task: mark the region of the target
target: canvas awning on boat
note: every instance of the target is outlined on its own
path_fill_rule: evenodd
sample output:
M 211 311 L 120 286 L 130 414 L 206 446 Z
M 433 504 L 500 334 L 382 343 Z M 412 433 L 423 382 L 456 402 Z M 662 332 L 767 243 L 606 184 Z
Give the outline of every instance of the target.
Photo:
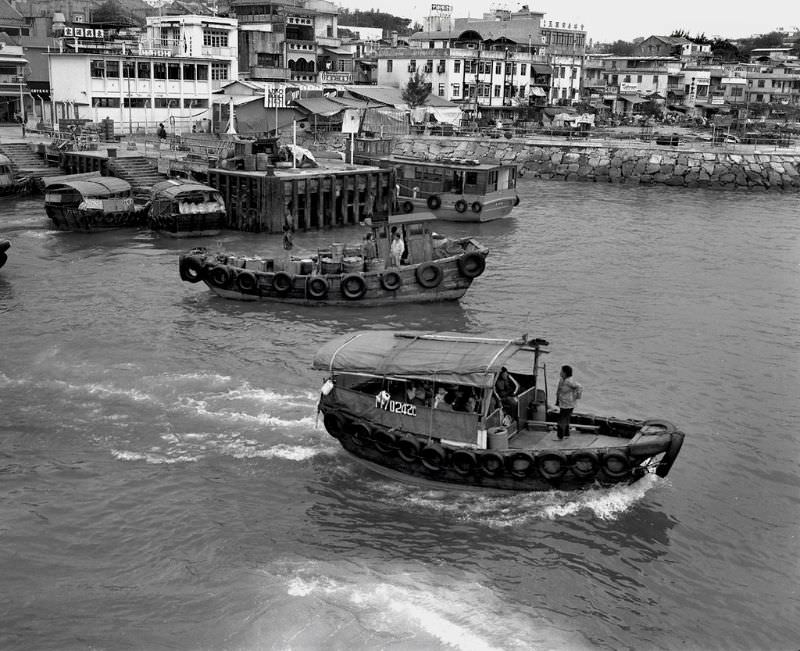
M 456 333 L 435 333 L 380 331 L 367 331 L 341 336 L 323 345 L 314 358 L 314 368 L 347 373 L 425 379 L 435 379 L 440 382 L 479 387 L 493 387 L 496 375 L 504 365 L 511 371 L 532 374 L 533 352 L 522 340 L 485 338 Z
M 54 183 L 45 181 L 45 187 L 48 194 L 53 193 L 68 188 L 74 189 L 86 198 L 100 198 L 109 196 L 115 194 L 131 191 L 131 185 L 127 182 L 121 179 L 114 177 L 94 177 L 90 179 L 71 181 L 59 181 Z
M 189 182 L 182 182 L 174 179 L 170 179 L 153 185 L 151 191 L 153 197 L 159 196 L 164 197 L 176 197 L 184 193 L 199 192 L 210 192 L 217 193 L 216 189 L 212 187 L 197 183 Z

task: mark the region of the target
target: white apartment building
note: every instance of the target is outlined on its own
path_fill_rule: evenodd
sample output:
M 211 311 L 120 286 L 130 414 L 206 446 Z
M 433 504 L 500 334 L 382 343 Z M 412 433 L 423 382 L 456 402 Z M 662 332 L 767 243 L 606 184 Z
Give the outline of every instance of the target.
M 69 52 L 64 51 L 48 54 L 51 92 L 55 122 L 63 118 L 83 118 L 97 122 L 109 117 L 125 132 L 142 131 L 152 133 L 161 122 L 171 130 L 188 130 L 192 123 L 209 118 L 213 91 L 237 76 L 237 25 L 234 19 L 199 16 L 171 16 L 148 19 L 147 31 L 135 45 L 95 39 L 90 42 L 74 41 Z

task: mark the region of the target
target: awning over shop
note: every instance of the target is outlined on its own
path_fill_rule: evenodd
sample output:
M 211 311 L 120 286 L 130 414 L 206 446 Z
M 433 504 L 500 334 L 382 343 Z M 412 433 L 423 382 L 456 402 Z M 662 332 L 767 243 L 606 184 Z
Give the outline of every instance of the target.
M 544 90 L 538 87 L 534 86 L 532 86 L 530 90 L 531 94 L 531 95 L 536 96 L 545 97 L 547 94 Z
M 352 56 L 353 54 L 352 52 L 344 48 L 336 47 L 323 46 L 324 50 L 329 53 L 340 56 Z
M 304 98 L 296 99 L 294 103 L 302 109 L 313 115 L 328 117 L 335 115 L 343 111 L 346 107 L 325 97 L 317 97 L 315 98 Z
M 626 95 L 620 94 L 622 95 L 618 95 L 618 99 L 628 102 L 632 104 L 638 104 L 643 103 L 647 101 L 638 95 L 630 95 L 624 94 Z
M 540 74 L 552 74 L 552 70 L 551 66 L 545 64 L 531 63 L 531 67 L 535 73 Z

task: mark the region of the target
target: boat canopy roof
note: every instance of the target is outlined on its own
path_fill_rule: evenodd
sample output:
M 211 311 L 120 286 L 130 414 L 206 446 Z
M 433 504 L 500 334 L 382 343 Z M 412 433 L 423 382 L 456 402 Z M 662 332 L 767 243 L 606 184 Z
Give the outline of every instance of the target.
M 365 331 L 341 336 L 323 345 L 314 358 L 313 367 L 332 372 L 425 379 L 434 379 L 440 382 L 479 387 L 493 387 L 496 376 L 504 365 L 509 371 L 531 375 L 534 351 L 530 341 L 522 338 L 514 340 L 478 337 L 465 334 L 381 331 Z M 543 347 L 546 342 L 538 340 Z
M 206 185 L 193 182 L 188 182 L 171 179 L 152 185 L 152 195 L 157 196 L 173 198 L 185 194 L 195 192 L 210 192 L 217 193 L 218 191 L 214 188 Z
M 131 185 L 127 182 L 121 179 L 114 177 L 106 177 L 98 176 L 88 179 L 69 181 L 65 180 L 54 183 L 46 184 L 46 190 L 49 192 L 55 192 L 66 189 L 73 189 L 81 194 L 85 198 L 99 198 L 131 191 Z
M 11 166 L 11 160 L 6 156 L 0 153 L 0 165 L 6 165 Z

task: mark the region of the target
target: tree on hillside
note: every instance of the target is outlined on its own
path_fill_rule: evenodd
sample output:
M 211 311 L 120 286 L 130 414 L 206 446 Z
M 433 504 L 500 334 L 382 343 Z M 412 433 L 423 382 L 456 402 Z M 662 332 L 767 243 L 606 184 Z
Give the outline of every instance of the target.
M 622 40 L 618 40 L 606 46 L 605 52 L 608 53 L 620 56 L 626 56 L 633 55 L 635 46 L 635 43 Z
M 106 0 L 102 4 L 95 9 L 92 14 L 92 22 L 103 24 L 126 25 L 135 25 L 139 22 L 134 20 L 130 12 L 117 0 Z
M 432 84 L 427 81 L 424 75 L 420 71 L 416 71 L 410 78 L 406 86 L 402 91 L 402 98 L 404 102 L 408 104 L 411 109 L 413 109 L 424 104 L 428 96 L 431 92 Z
M 384 33 L 384 37 L 388 37 L 391 31 L 396 31 L 401 35 L 411 34 L 409 26 L 411 19 L 399 17 L 385 12 L 377 11 L 373 9 L 367 11 L 355 10 L 351 10 L 345 7 L 340 7 L 339 12 L 338 23 L 347 26 L 368 27 L 381 28 Z

